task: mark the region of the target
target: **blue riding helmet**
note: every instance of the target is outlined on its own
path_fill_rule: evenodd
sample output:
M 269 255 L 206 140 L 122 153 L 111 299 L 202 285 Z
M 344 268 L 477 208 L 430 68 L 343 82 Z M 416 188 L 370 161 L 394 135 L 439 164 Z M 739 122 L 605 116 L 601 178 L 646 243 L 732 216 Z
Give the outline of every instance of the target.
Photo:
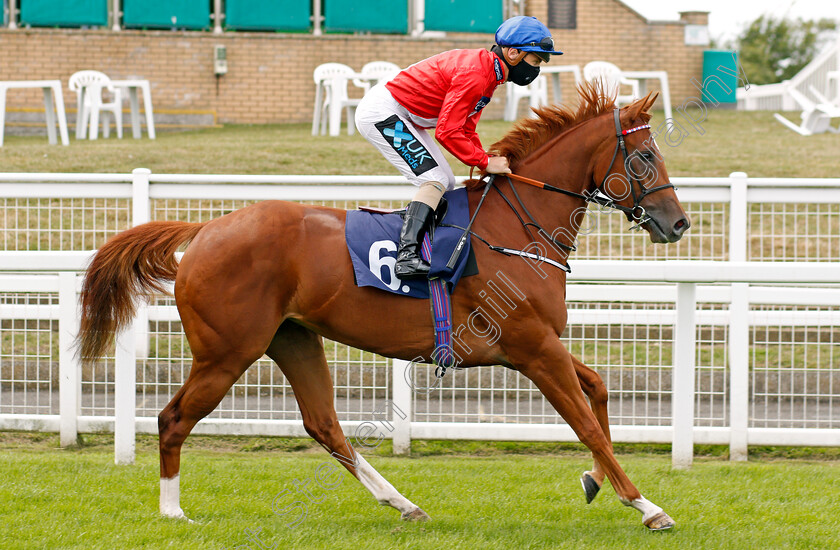
M 555 50 L 555 45 L 548 28 L 540 22 L 537 18 L 529 16 L 515 16 L 503 22 L 495 33 L 495 41 L 499 46 L 516 48 L 522 51 L 533 52 L 540 56 L 547 62 L 550 58 L 550 54 L 563 55 L 562 51 Z

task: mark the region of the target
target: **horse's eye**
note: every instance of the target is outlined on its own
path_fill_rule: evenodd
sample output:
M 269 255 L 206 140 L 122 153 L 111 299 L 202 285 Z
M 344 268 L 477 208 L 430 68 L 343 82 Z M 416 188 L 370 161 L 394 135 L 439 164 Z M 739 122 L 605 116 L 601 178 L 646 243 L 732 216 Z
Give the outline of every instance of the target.
M 654 158 L 654 154 L 650 151 L 641 151 L 641 156 L 644 160 L 648 161 L 652 161 Z

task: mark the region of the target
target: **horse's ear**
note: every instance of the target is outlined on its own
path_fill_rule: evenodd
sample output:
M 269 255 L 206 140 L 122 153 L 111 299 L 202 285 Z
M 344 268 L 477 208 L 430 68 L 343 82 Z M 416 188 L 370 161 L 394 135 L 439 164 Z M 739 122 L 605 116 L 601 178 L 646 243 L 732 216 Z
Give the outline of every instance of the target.
M 623 123 L 629 124 L 638 119 L 640 114 L 644 109 L 646 102 L 648 98 L 647 97 L 636 100 L 632 103 L 626 107 L 626 118 Z
M 658 91 L 654 93 L 648 93 L 645 99 L 645 105 L 642 112 L 648 112 L 655 102 L 659 95 Z
M 630 124 L 634 121 L 639 119 L 641 114 L 647 112 L 656 100 L 660 92 L 649 92 L 646 96 L 635 101 L 626 107 L 626 123 Z

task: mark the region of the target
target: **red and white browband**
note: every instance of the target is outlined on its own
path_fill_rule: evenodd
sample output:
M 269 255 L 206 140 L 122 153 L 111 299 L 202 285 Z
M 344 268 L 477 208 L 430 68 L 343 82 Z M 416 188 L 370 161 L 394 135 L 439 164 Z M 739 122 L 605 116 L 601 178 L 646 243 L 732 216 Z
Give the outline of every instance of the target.
M 652 127 L 648 124 L 644 124 L 646 125 L 641 125 L 636 127 L 624 130 L 621 131 L 622 135 L 627 135 L 634 132 L 645 129 L 648 129 Z

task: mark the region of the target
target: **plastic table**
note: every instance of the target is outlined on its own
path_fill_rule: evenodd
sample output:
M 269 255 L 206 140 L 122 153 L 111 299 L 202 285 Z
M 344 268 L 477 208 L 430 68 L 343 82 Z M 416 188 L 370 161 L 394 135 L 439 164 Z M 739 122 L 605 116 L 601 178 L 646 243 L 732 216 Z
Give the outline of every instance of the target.
M 146 120 L 147 132 L 149 139 L 156 139 L 151 98 L 150 85 L 148 80 L 136 79 L 131 79 L 127 80 L 111 80 L 113 86 L 128 89 L 131 115 L 133 137 L 137 139 L 141 137 L 141 128 L 139 107 L 138 88 L 143 91 L 144 108 Z
M 56 129 L 56 120 L 57 118 L 62 145 L 68 146 L 69 142 L 61 81 L 57 80 L 35 80 L 31 81 L 0 81 L 0 146 L 3 145 L 5 128 L 6 94 L 9 89 L 39 88 L 43 89 L 48 139 L 50 144 L 57 144 Z

